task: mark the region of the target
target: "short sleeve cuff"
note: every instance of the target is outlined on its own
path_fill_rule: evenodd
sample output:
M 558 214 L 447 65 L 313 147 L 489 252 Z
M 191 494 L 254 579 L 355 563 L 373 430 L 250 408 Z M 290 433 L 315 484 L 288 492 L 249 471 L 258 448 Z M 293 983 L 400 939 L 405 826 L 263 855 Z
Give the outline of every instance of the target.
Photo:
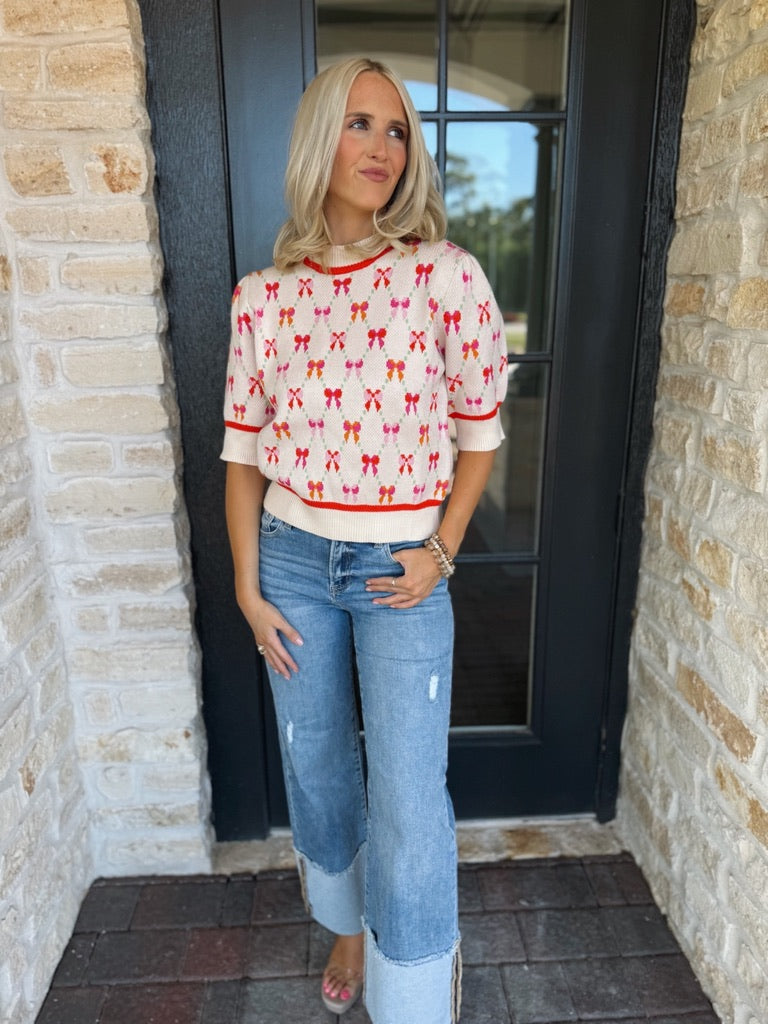
M 457 446 L 459 450 L 474 451 L 489 451 L 498 448 L 501 444 L 505 436 L 501 424 L 501 419 L 498 412 L 493 418 L 485 420 L 454 419 L 456 430 Z

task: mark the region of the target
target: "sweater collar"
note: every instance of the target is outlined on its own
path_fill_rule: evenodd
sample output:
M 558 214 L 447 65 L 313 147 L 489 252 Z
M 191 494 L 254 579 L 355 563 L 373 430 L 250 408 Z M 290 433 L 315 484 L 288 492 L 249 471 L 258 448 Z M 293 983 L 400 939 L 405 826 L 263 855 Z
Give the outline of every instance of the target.
M 372 264 L 382 256 L 392 251 L 393 246 L 389 245 L 374 255 L 360 260 L 357 246 L 364 245 L 372 240 L 374 235 L 353 245 L 330 246 L 328 253 L 328 265 L 325 269 L 318 263 L 308 258 L 304 259 L 304 264 L 316 272 L 330 274 L 347 273 L 362 269 Z

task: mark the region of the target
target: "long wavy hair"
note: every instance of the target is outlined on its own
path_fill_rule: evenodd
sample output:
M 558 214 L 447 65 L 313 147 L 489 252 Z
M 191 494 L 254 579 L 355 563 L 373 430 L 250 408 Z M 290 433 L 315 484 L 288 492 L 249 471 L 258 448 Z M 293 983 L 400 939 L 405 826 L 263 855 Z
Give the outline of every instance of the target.
M 341 134 L 349 92 L 357 76 L 363 72 L 375 72 L 390 81 L 397 91 L 404 107 L 408 128 L 406 167 L 387 205 L 374 213 L 374 235 L 364 244 L 355 247 L 362 258 L 374 255 L 387 243 L 403 251 L 411 240 L 437 241 L 445 237 L 447 224 L 444 204 L 438 188 L 437 172 L 424 140 L 418 115 L 402 81 L 388 65 L 363 57 L 356 57 L 335 64 L 318 75 L 307 88 L 299 104 L 293 128 L 285 180 L 285 195 L 290 214 L 276 238 L 273 256 L 278 269 L 287 269 L 309 257 L 324 266 L 331 242 L 323 207 Z

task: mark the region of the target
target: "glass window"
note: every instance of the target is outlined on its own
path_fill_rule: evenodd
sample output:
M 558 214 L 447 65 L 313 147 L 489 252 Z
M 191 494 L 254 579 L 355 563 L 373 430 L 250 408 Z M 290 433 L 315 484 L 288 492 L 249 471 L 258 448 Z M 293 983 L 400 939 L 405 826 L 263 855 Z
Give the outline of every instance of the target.
M 318 70 L 347 57 L 362 55 L 381 60 L 393 67 L 405 82 L 417 110 L 435 110 L 437 106 L 437 5 L 433 0 L 323 0 L 316 0 L 316 50 Z
M 562 109 L 564 104 L 567 3 L 559 0 L 448 0 L 448 109 L 453 110 L 471 110 L 548 111 Z

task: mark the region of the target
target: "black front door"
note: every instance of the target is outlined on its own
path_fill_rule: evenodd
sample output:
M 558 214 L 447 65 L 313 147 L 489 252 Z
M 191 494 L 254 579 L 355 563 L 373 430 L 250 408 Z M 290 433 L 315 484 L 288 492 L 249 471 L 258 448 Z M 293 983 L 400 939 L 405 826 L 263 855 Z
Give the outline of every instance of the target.
M 457 625 L 450 783 L 459 818 L 591 812 L 610 817 L 616 788 L 616 750 L 626 669 L 621 659 L 632 592 L 622 593 L 622 529 L 627 480 L 643 454 L 632 444 L 642 266 L 664 9 L 663 0 L 495 0 L 480 6 L 457 0 L 366 2 L 327 0 L 220 0 L 217 18 L 204 0 L 186 0 L 200 33 L 173 81 L 196 85 L 194 94 L 168 88 L 160 54 L 175 45 L 155 3 L 144 3 L 159 173 L 159 197 L 174 355 L 184 430 L 186 492 L 190 513 L 205 671 L 204 692 L 218 838 L 253 837 L 286 820 L 271 705 L 264 676 L 233 602 L 221 507 L 220 408 L 227 340 L 226 296 L 238 276 L 270 262 L 272 241 L 283 215 L 280 197 L 291 118 L 304 85 L 321 65 L 352 51 L 383 57 L 401 71 L 418 106 L 445 184 L 451 237 L 480 258 L 504 309 L 511 371 L 504 420 L 507 439 L 451 582 Z M 197 188 L 195 209 L 179 210 L 178 195 Z M 182 110 L 200 130 L 190 133 L 174 117 Z M 201 266 L 198 239 L 215 265 Z M 199 306 L 202 286 L 205 322 L 189 313 Z

